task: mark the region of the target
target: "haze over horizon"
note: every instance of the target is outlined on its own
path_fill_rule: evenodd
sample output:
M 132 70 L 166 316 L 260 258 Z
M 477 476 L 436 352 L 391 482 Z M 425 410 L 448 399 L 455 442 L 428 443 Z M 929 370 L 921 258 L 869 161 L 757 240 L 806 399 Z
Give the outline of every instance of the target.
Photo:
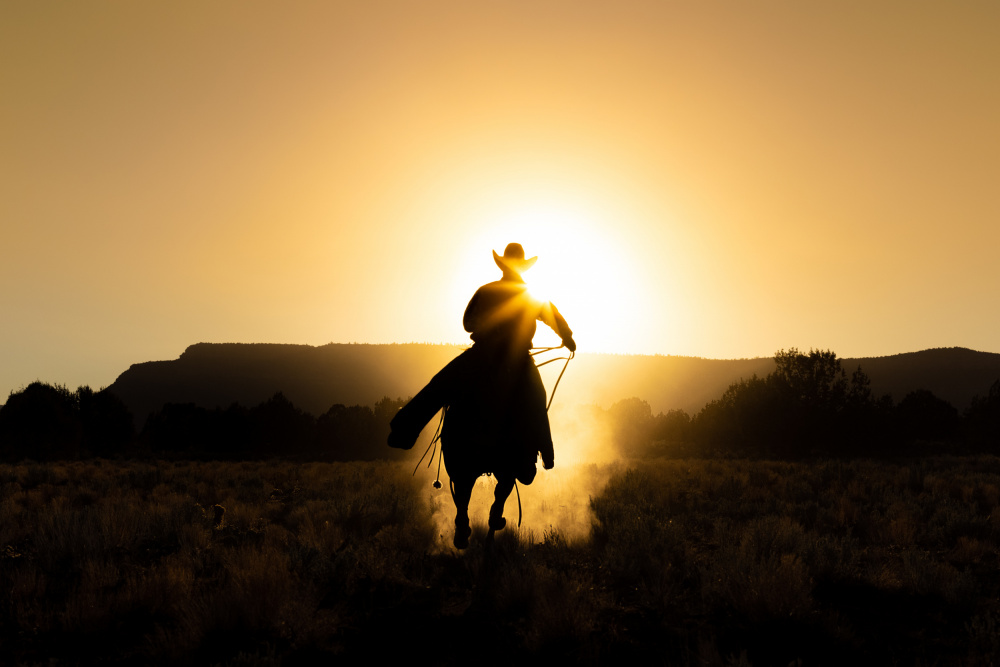
M 525 278 L 552 298 L 571 324 L 581 351 L 738 358 L 765 357 L 787 347 L 833 349 L 840 357 L 869 357 L 955 346 L 1000 353 L 996 250 L 1000 245 L 1000 4 L 845 3 L 823 6 L 780 0 L 757 5 L 681 2 L 320 2 L 8 3 L 0 7 L 0 351 L 0 399 L 33 381 L 104 387 L 134 362 L 174 358 L 196 342 L 329 343 L 467 343 L 460 316 L 476 286 L 500 277 L 490 253 L 515 240 L 539 260 Z

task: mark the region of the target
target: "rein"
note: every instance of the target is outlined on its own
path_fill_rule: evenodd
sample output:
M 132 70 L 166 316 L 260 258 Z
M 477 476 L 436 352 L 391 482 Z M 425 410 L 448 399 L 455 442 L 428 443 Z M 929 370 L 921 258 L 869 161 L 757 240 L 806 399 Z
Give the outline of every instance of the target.
M 575 357 L 575 351 L 571 351 L 568 356 L 562 357 L 556 357 L 535 365 L 538 369 L 550 363 L 561 360 L 565 360 L 565 364 L 558 377 L 554 386 L 550 397 L 546 405 L 546 412 L 550 408 L 560 381 L 568 366 L 569 361 Z M 550 347 L 540 348 L 531 348 L 536 351 L 529 352 L 531 358 L 539 354 L 564 347 L 563 345 Z

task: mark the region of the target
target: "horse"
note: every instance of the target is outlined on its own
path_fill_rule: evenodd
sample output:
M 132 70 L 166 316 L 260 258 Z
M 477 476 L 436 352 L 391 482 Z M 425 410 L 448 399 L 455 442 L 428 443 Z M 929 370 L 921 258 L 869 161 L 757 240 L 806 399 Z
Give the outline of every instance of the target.
M 529 486 L 535 478 L 537 457 L 541 451 L 546 468 L 552 467 L 552 444 L 546 408 L 546 392 L 537 368 L 529 354 L 499 360 L 487 350 L 474 345 L 448 364 L 392 418 L 388 444 L 393 448 L 412 449 L 420 432 L 439 410 L 444 410 L 440 439 L 445 468 L 451 480 L 453 498 L 456 508 L 454 546 L 459 549 L 467 548 L 471 534 L 468 507 L 476 480 L 484 474 L 492 474 L 497 480 L 488 523 L 491 533 L 505 528 L 504 506 L 517 481 Z

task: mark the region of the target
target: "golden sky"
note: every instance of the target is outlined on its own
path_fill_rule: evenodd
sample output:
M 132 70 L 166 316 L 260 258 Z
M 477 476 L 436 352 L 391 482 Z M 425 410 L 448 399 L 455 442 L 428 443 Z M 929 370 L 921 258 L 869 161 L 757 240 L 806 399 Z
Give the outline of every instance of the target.
M 573 327 L 581 351 L 676 354 L 721 358 L 771 356 L 778 348 L 830 348 L 842 356 L 875 356 L 951 345 L 1000 352 L 1000 2 L 615 2 L 575 0 L 404 2 L 94 2 L 4 2 L 0 15 L 0 397 L 34 380 L 103 387 L 134 362 L 173 358 L 194 342 L 466 342 L 461 314 L 476 286 L 499 277 L 490 253 L 516 240 L 540 260 L 525 277 L 542 284 Z

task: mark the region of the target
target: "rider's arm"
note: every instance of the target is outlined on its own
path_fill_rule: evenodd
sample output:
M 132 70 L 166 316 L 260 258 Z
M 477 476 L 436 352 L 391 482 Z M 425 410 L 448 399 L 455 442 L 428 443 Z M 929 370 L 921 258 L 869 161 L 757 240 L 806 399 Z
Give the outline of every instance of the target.
M 576 345 L 573 339 L 573 333 L 564 318 L 555 306 L 550 302 L 545 302 L 542 306 L 539 312 L 538 319 L 554 330 L 560 337 L 563 343 L 571 352 L 575 352 Z

